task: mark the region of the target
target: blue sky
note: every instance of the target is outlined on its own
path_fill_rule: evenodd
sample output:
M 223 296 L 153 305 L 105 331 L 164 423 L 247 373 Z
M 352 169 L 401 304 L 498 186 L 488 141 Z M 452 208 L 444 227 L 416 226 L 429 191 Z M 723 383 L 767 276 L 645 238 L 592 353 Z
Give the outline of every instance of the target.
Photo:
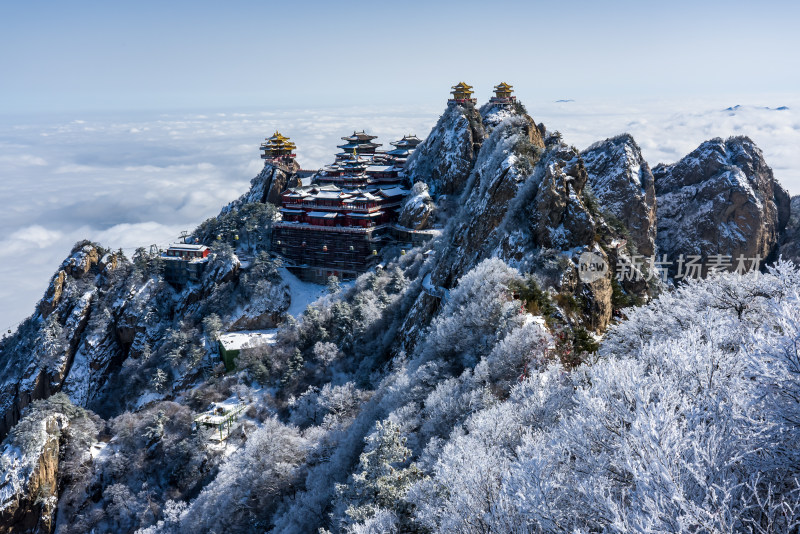
M 70 2 L 3 2 L 0 8 L 0 113 L 260 106 L 310 106 L 437 102 L 455 81 L 463 79 L 476 86 L 482 98 L 498 80 L 509 80 L 528 103 L 562 98 L 625 97 L 791 94 L 800 89 L 800 38 L 797 31 L 800 14 L 800 2 L 675 1 L 443 2 L 407 0 L 393 2 L 355 1 L 91 2 L 77 0 Z

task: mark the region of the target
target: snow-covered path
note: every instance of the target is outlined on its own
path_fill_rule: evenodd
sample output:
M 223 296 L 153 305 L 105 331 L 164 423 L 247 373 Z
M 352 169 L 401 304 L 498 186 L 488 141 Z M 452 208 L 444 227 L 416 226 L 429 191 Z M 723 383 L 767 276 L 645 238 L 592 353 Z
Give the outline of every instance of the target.
M 309 282 L 303 282 L 285 268 L 280 268 L 279 271 L 283 279 L 289 286 L 291 294 L 291 303 L 287 313 L 293 317 L 297 318 L 301 315 L 308 305 L 326 294 L 326 286 Z

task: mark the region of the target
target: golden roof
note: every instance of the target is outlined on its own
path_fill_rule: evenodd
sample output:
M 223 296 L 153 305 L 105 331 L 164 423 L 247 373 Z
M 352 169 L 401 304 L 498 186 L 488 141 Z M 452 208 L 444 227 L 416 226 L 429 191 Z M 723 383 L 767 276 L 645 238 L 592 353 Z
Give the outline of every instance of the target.
M 283 136 L 280 132 L 276 130 L 274 134 L 269 138 L 266 139 L 269 141 L 279 141 L 284 142 L 289 140 L 289 138 L 285 136 Z
M 462 81 L 463 82 L 460 82 L 456 85 L 451 87 L 451 90 L 452 89 L 465 92 L 471 92 L 472 88 L 474 87 L 470 85 Z
M 506 83 L 506 82 L 502 82 L 493 88 L 497 92 L 509 92 L 512 90 L 513 86 Z
M 296 145 L 287 137 L 283 135 L 278 131 L 276 130 L 272 136 L 266 139 L 266 142 L 261 145 L 261 149 L 266 151 L 264 152 L 270 154 L 275 154 L 279 152 L 290 152 L 296 149 Z

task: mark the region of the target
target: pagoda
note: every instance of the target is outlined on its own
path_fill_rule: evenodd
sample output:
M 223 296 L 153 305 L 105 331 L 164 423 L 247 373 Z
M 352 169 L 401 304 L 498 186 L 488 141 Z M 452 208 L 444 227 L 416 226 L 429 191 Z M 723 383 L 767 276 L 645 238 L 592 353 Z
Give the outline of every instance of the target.
M 360 132 L 355 132 L 350 136 L 340 138 L 347 143 L 336 146 L 343 151 L 336 155 L 337 160 L 349 159 L 353 153 L 354 155 L 371 157 L 374 156 L 377 148 L 382 145 L 379 143 L 375 143 L 372 141 L 378 137 L 367 134 L 363 130 Z
M 419 138 L 412 134 L 413 135 L 406 135 L 400 140 L 389 143 L 396 148 L 392 150 L 385 152 L 385 156 L 389 158 L 394 164 L 401 166 L 405 163 L 407 159 L 416 148 L 422 141 Z
M 297 156 L 294 152 L 296 145 L 287 137 L 276 130 L 273 135 L 265 140 L 266 142 L 261 144 L 260 149 L 264 152 L 260 158 L 270 161 L 292 160 Z
M 464 82 L 460 82 L 456 85 L 451 87 L 452 98 L 448 100 L 448 104 L 450 105 L 470 103 L 475 104 L 478 100 L 472 97 L 474 92 L 472 86 Z
M 369 177 L 365 171 L 371 161 L 361 159 L 354 147 L 351 154 L 347 156 L 337 157 L 336 161 L 331 165 L 324 167 L 317 177 L 317 182 L 321 184 L 334 184 L 343 187 L 365 187 L 369 181 Z
M 512 95 L 513 87 L 505 82 L 501 82 L 501 83 L 495 86 L 494 89 L 495 96 L 490 99 L 490 103 L 495 104 L 502 104 L 506 105 L 515 103 L 516 97 Z

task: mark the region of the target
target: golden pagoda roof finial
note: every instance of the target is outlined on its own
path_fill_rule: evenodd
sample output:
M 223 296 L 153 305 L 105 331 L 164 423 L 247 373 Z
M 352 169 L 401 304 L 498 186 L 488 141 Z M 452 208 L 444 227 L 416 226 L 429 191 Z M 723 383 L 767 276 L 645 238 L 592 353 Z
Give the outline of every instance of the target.
M 451 87 L 452 91 L 451 92 L 456 99 L 469 99 L 474 92 L 472 86 L 462 81 L 455 85 Z

